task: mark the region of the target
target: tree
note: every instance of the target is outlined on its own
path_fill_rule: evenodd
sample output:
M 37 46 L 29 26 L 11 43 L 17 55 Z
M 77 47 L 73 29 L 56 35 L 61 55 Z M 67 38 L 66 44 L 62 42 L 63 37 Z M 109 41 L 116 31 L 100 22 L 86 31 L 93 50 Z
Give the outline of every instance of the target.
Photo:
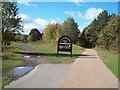
M 18 14 L 18 12 L 17 3 L 15 2 L 2 2 L 2 37 L 3 41 L 2 39 L 2 44 L 6 44 L 5 45 L 10 43 L 10 41 L 12 41 L 14 39 L 14 33 L 18 32 L 22 30 L 22 26 L 20 25 L 21 19 L 22 18 L 19 18 L 17 14 Z M 11 37 L 12 35 L 13 37 Z
M 58 39 L 62 36 L 62 26 L 59 24 L 57 24 L 57 29 L 55 31 L 55 40 L 57 43 Z
M 20 41 L 24 42 L 25 41 L 25 37 L 26 36 L 22 35 L 21 34 Z
M 67 18 L 66 22 L 65 20 L 64 23 L 62 25 L 58 23 L 54 24 L 49 24 L 45 29 L 43 33 L 43 37 L 45 41 L 58 41 L 59 38 L 63 35 L 68 35 L 70 38 L 71 36 L 71 38 L 73 42 L 73 43 L 77 43 L 78 39 L 78 36 L 80 32 L 78 28 L 78 26 L 76 22 L 75 22 L 73 18 Z
M 118 36 L 119 38 L 118 34 L 119 36 L 118 31 L 118 26 L 120 23 L 120 22 L 117 21 L 120 20 L 120 17 L 114 14 L 112 14 L 107 25 L 105 27 L 101 32 L 99 38 L 97 42 L 98 46 L 100 46 L 104 48 L 109 49 L 116 50 L 117 52 L 118 48 Z
M 27 41 L 28 35 L 24 34 L 26 35 L 22 35 L 24 36 L 24 41 Z
M 42 34 L 40 33 L 38 29 L 34 28 L 34 30 L 33 28 L 29 34 L 29 36 L 31 36 L 33 41 L 36 41 L 41 39 L 42 38 Z
M 61 31 L 62 35 L 68 35 L 70 38 L 71 36 L 71 38 L 74 44 L 75 43 L 78 41 L 78 36 L 80 32 L 78 28 L 78 26 L 74 19 L 69 17 L 69 19 L 68 17 L 66 21 L 64 21 L 64 23 L 62 25 L 62 33 Z
M 104 28 L 107 24 L 109 20 L 110 16 L 109 16 L 107 11 L 104 11 L 98 15 L 96 19 L 93 20 L 91 24 L 89 24 L 83 31 L 85 32 L 82 32 L 82 34 L 80 38 L 80 43 L 83 43 L 81 45 L 84 47 L 88 48 L 92 48 L 96 46 L 97 45 L 97 41 L 99 37 L 100 33 Z M 84 37 L 84 41 L 82 40 Z
M 19 33 L 15 35 L 15 41 L 20 41 L 21 34 Z
M 58 23 L 54 24 L 48 24 L 43 33 L 43 36 L 44 40 L 49 41 L 56 40 L 56 38 L 58 38 L 60 34 L 59 30 L 60 28 L 60 24 Z

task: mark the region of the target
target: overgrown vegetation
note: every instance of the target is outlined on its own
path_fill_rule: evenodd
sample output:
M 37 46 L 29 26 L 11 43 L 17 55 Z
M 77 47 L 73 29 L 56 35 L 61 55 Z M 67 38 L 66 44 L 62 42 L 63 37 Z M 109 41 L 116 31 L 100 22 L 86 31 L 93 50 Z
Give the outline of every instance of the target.
M 55 44 L 45 44 L 37 45 L 29 44 L 32 48 L 36 49 L 40 54 L 42 56 L 48 59 L 48 61 L 49 59 L 51 63 L 56 64 L 69 64 L 74 62 L 76 58 L 80 56 L 80 54 L 85 50 L 79 46 L 75 45 L 73 45 L 73 55 L 71 59 L 70 52 L 59 52 L 59 56 L 58 58 L 56 53 L 57 47 L 57 45 Z

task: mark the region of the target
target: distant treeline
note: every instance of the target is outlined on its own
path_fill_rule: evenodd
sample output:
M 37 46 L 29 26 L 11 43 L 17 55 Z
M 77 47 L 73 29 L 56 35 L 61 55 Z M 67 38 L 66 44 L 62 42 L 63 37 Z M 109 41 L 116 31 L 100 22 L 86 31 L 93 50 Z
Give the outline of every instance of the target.
M 78 36 L 80 32 L 79 28 L 78 30 L 78 26 L 77 24 L 74 20 L 73 18 L 67 18 L 67 20 L 65 20 L 63 24 L 58 23 L 48 24 L 42 33 L 40 32 L 39 31 L 37 28 L 33 28 L 29 34 L 30 35 L 23 35 L 19 33 L 17 34 L 15 34 L 15 36 L 14 40 L 17 41 L 23 41 L 32 42 L 37 41 L 39 40 L 43 42 L 48 43 L 53 42 L 51 43 L 56 43 L 61 36 L 66 35 L 70 37 L 71 37 L 73 43 L 76 44 L 78 41 Z

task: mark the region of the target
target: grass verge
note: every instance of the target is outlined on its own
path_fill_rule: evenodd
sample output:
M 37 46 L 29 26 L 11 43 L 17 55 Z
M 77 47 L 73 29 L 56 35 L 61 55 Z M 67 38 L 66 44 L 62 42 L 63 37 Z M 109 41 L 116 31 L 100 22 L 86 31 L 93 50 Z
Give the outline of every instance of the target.
M 75 45 L 73 45 L 73 54 L 71 59 L 70 54 L 69 52 L 59 52 L 59 57 L 57 57 L 56 53 L 57 49 L 57 45 L 55 44 L 42 44 L 38 45 L 28 44 L 28 45 L 37 50 L 40 54 L 42 56 L 46 58 L 51 62 L 49 63 L 56 64 L 69 64 L 73 63 L 78 56 L 80 56 L 80 54 L 85 50 L 79 46 Z
M 18 48 L 16 44 L 12 44 L 12 45 L 7 47 L 7 49 L 4 49 L 4 51 L 2 55 L 2 87 L 3 87 L 8 84 L 13 80 L 13 74 L 9 73 L 9 72 L 15 68 L 15 67 L 23 65 L 22 64 L 23 60 L 22 59 L 22 55 L 14 53 L 14 51 L 22 51 L 22 50 L 19 46 Z
M 117 53 L 110 51 L 103 49 L 105 50 L 98 48 L 96 48 L 97 52 L 101 59 L 104 63 L 113 73 L 119 80 L 120 78 L 118 74 L 118 53 Z

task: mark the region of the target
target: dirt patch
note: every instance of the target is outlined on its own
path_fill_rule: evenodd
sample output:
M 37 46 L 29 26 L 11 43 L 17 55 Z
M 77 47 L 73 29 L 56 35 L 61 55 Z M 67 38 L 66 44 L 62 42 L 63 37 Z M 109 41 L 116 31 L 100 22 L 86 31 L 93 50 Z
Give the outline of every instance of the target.
M 49 63 L 49 61 L 43 57 L 38 58 L 40 59 L 34 58 L 33 57 L 31 61 L 31 57 L 30 59 L 24 59 L 23 62 L 23 66 L 30 66 L 34 67 L 39 64 L 44 64 Z
M 23 61 L 23 66 L 30 66 L 34 67 L 39 64 L 44 64 L 49 63 L 49 60 L 44 57 L 41 56 L 36 54 L 37 55 L 28 55 L 24 54 L 25 53 L 37 53 L 37 51 L 31 47 L 26 44 L 19 44 L 19 46 L 23 49 L 24 49 L 24 53 L 19 53 L 19 54 L 23 54 Z

